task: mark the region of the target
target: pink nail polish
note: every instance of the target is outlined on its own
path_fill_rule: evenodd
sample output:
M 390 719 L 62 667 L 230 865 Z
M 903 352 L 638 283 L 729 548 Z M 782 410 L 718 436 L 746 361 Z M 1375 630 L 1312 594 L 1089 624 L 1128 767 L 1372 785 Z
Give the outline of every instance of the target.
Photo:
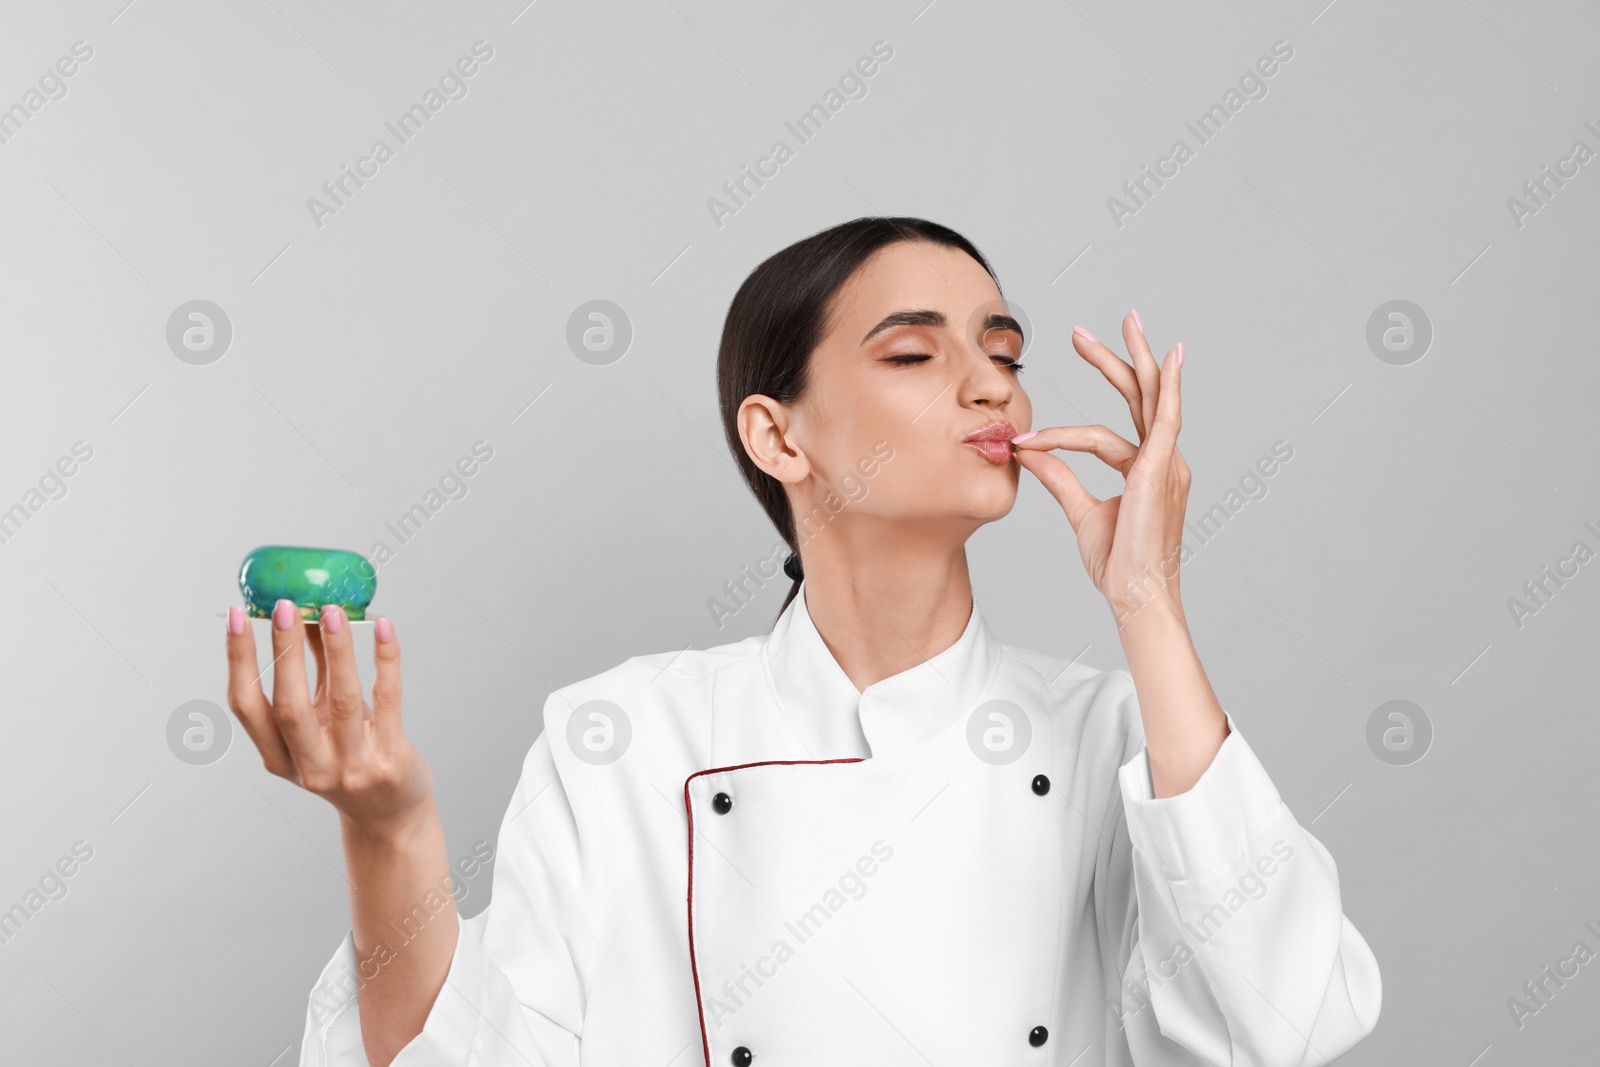
M 1131 313 L 1138 328 L 1142 334 L 1144 330 L 1142 325 L 1142 321 L 1136 309 L 1131 309 Z
M 1038 431 L 1031 431 L 1026 433 L 1017 435 L 1012 438 L 1013 443 L 1025 441 L 1036 435 Z
M 1082 327 L 1076 325 L 1072 328 L 1074 332 L 1083 336 L 1090 341 L 1096 341 L 1097 339 L 1088 331 Z
M 228 611 L 227 624 L 228 632 L 233 635 L 239 635 L 244 632 L 245 618 L 243 610 L 237 606 L 230 606 Z
M 281 631 L 291 630 L 297 611 L 295 604 L 290 599 L 279 599 L 275 605 L 273 613 L 273 620 L 275 628 Z
M 331 634 L 337 634 L 342 630 L 344 619 L 342 610 L 336 605 L 324 605 L 321 612 L 321 622 L 324 632 Z
M 392 643 L 394 636 L 392 621 L 386 617 L 379 617 L 375 624 L 375 635 L 378 642 L 384 644 Z
M 1176 360 L 1177 358 L 1177 365 L 1180 369 L 1184 358 L 1184 351 L 1183 344 L 1180 340 L 1177 345 Z

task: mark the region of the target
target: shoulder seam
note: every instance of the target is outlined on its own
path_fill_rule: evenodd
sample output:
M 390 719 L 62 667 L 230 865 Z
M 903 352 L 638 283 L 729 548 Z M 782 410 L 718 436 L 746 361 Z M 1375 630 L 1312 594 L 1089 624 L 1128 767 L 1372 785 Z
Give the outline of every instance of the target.
M 553 689 L 552 693 L 566 694 L 569 690 L 600 681 L 630 681 L 645 673 L 670 674 L 675 678 L 690 679 L 704 677 L 730 665 L 741 662 L 758 653 L 762 645 L 756 642 L 748 652 L 735 656 L 719 656 L 717 662 L 707 664 L 699 672 L 690 673 L 683 668 L 673 669 L 678 657 L 691 652 L 709 653 L 722 646 L 714 646 L 710 649 L 684 649 L 677 653 L 659 652 L 634 656 L 608 669 Z M 675 656 L 663 667 L 648 661 L 649 657 Z M 730 643 L 735 646 L 744 642 Z

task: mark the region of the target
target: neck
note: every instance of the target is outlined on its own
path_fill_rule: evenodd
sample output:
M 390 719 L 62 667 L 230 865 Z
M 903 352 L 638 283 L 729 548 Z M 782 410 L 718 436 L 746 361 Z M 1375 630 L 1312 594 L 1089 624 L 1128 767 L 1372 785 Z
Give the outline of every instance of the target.
M 952 646 L 968 625 L 974 603 L 963 538 L 850 537 L 837 523 L 802 547 L 805 607 L 825 644 L 858 691 L 917 665 Z

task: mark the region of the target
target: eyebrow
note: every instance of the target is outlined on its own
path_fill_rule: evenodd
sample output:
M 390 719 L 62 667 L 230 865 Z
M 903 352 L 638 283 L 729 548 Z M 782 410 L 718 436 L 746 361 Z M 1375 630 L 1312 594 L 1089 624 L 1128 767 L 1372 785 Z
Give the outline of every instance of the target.
M 892 313 L 884 318 L 867 332 L 862 339 L 862 345 L 883 331 L 900 326 L 922 326 L 940 328 L 947 326 L 948 319 L 941 311 L 929 309 L 907 309 Z M 992 313 L 984 320 L 983 329 L 984 334 L 997 329 L 1012 331 L 1025 338 L 1021 325 L 1015 318 L 1004 314 Z

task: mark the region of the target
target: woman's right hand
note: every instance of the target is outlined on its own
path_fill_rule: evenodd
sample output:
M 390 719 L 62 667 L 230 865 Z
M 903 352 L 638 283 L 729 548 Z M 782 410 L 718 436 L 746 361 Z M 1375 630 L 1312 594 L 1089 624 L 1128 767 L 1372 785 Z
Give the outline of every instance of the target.
M 277 601 L 271 631 L 274 674 L 271 699 L 264 694 L 252 630 L 241 608 L 231 606 L 228 618 L 229 704 L 260 753 L 266 769 L 329 801 L 341 813 L 348 828 L 376 834 L 402 824 L 432 806 L 432 780 L 426 761 L 402 733 L 399 649 L 391 620 L 379 618 L 375 625 L 376 676 L 370 707 L 364 696 L 354 656 L 350 627 L 343 611 L 333 604 L 323 607 L 320 626 L 308 626 L 291 600 Z M 309 643 L 318 668 L 315 692 L 307 684 L 304 644 Z

